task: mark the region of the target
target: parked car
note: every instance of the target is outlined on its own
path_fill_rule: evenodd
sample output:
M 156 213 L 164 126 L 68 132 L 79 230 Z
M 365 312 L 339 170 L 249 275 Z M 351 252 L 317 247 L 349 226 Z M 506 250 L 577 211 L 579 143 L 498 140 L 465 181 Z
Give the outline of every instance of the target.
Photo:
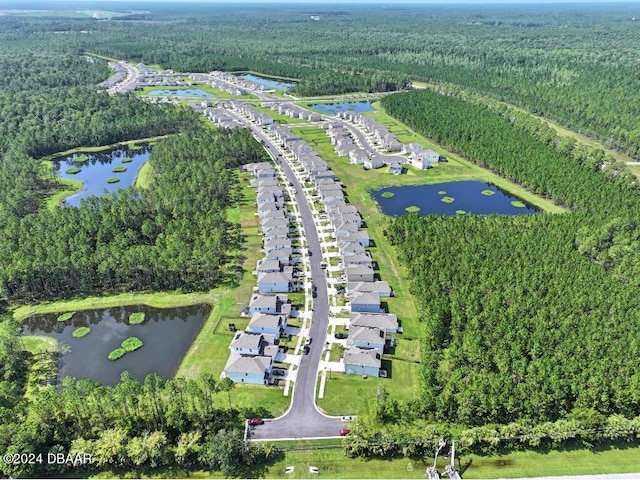
M 335 333 L 335 335 L 334 335 L 336 339 L 345 339 L 349 336 L 347 334 L 343 333 Z
M 342 436 L 346 436 L 350 433 L 350 429 L 346 428 L 342 428 L 339 433 L 341 437 Z
M 305 346 L 307 346 L 311 344 L 312 340 L 312 338 L 311 337 L 307 337 L 305 341 Z
M 251 426 L 255 426 L 262 425 L 264 424 L 264 420 L 256 417 L 257 418 L 254 418 L 248 419 L 248 424 Z
M 307 345 L 306 344 L 303 348 L 303 354 L 306 355 L 309 353 L 310 349 L 311 348 Z

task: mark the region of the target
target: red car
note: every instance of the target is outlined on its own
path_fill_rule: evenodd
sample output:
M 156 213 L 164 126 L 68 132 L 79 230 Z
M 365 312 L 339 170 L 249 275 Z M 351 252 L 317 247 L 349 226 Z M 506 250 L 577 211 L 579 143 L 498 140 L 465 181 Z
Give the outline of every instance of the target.
M 340 436 L 346 436 L 350 433 L 350 429 L 346 428 L 342 428 L 339 433 L 340 433 Z
M 263 425 L 264 424 L 264 420 L 260 418 L 251 418 L 253 419 L 248 419 L 248 424 L 251 426 Z

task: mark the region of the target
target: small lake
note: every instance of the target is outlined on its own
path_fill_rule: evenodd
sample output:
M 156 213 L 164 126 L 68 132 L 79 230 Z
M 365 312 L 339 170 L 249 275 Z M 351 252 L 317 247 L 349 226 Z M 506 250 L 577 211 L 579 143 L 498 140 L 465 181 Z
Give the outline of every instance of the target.
M 337 114 L 338 112 L 345 111 L 349 110 L 362 113 L 363 112 L 369 112 L 374 111 L 370 101 L 361 101 L 359 102 L 347 102 L 337 103 L 315 104 L 309 106 L 313 109 L 326 114 L 333 115 Z
M 495 214 L 516 215 L 538 213 L 539 209 L 500 189 L 494 185 L 478 181 L 462 181 L 428 185 L 389 187 L 370 191 L 371 195 L 378 204 L 384 214 L 391 216 L 397 216 L 407 213 L 407 207 L 419 207 L 419 216 L 425 216 L 430 214 L 451 215 L 466 213 L 481 215 Z M 385 191 L 388 195 L 393 194 L 392 198 L 384 198 Z
M 266 87 L 282 91 L 287 90 L 293 86 L 294 84 L 261 77 L 249 74 L 244 74 L 239 76 L 245 79 L 265 86 Z
M 181 361 L 200 330 L 211 309 L 205 305 L 160 309 L 144 306 L 129 306 L 76 312 L 71 319 L 65 322 L 57 322 L 58 314 L 36 315 L 23 322 L 23 335 L 48 335 L 57 339 L 63 352 L 59 366 L 59 379 L 70 376 L 80 379 L 94 379 L 106 385 L 115 385 L 119 381 L 121 373 L 126 370 L 142 382 L 149 373 L 156 373 L 163 378 L 168 379 L 173 377 Z M 120 359 L 113 361 L 108 360 L 109 353 L 120 346 L 121 342 L 132 335 L 139 338 L 144 344 L 140 349 L 127 353 Z M 145 312 L 145 321 L 138 325 L 129 325 L 128 320 L 130 314 L 136 312 Z M 82 326 L 91 328 L 90 333 L 82 338 L 74 338 L 71 333 Z
M 155 96 L 175 97 L 179 97 L 214 98 L 215 96 L 208 92 L 204 91 L 200 89 L 179 89 L 175 90 L 161 89 L 157 89 L 149 92 L 148 95 Z
M 58 175 L 63 178 L 83 181 L 83 187 L 81 191 L 64 199 L 64 205 L 78 207 L 82 199 L 92 195 L 101 196 L 105 191 L 110 192 L 133 185 L 138 171 L 142 165 L 148 160 L 150 153 L 150 147 L 144 146 L 139 150 L 134 150 L 127 148 L 122 148 L 96 153 L 79 153 L 54 161 L 54 167 Z M 113 168 L 123 167 L 127 170 L 123 172 L 113 172 Z M 116 183 L 108 183 L 107 179 L 116 177 L 120 180 Z M 80 169 L 75 173 L 68 173 L 71 169 Z

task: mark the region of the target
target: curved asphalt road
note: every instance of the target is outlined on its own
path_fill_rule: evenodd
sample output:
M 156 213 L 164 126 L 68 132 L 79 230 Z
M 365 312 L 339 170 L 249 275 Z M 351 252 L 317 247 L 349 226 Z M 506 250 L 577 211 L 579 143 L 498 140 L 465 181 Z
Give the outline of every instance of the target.
M 265 424 L 251 429 L 250 436 L 253 439 L 315 438 L 322 437 L 337 437 L 342 426 L 341 418 L 330 417 L 320 413 L 315 404 L 315 395 L 318 370 L 328 325 L 329 309 L 328 293 L 325 272 L 321 267 L 322 260 L 320 242 L 309 204 L 303 190 L 287 161 L 281 158 L 278 150 L 268 137 L 259 129 L 251 125 L 253 132 L 263 141 L 265 146 L 279 162 L 287 178 L 298 192 L 295 196 L 302 221 L 308 247 L 311 253 L 310 262 L 312 279 L 317 289 L 317 296 L 313 301 L 312 320 L 309 335 L 312 339 L 308 355 L 302 355 L 293 390 L 293 397 L 289 410 L 281 417 L 271 420 L 265 420 Z

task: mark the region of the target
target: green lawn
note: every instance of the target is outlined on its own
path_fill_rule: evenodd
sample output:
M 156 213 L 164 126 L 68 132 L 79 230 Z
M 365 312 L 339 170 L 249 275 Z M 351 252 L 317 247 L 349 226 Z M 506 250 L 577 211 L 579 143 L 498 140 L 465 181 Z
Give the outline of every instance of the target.
M 280 114 L 276 111 L 269 108 L 263 107 L 260 104 L 260 102 L 252 102 L 252 104 L 256 110 L 263 112 L 272 117 L 276 123 L 283 124 L 295 124 L 306 123 L 307 121 L 303 119 L 297 118 L 292 118 L 282 114 Z
M 154 171 L 152 165 L 147 161 L 140 167 L 136 175 L 134 185 L 139 188 L 147 188 L 151 183 L 153 179 L 154 175 Z
M 411 363 L 395 359 L 391 361 L 383 361 L 383 367 L 389 368 L 391 374 L 390 378 L 370 378 L 365 379 L 357 375 L 349 375 L 331 372 L 330 377 L 328 372 L 323 399 L 318 399 L 318 405 L 326 413 L 332 415 L 358 415 L 366 413 L 368 401 L 375 398 L 379 386 L 385 386 L 391 398 L 402 400 L 415 398 L 419 395 L 420 373 L 420 365 L 416 363 Z
M 640 471 L 640 453 L 638 445 L 627 448 L 613 448 L 596 451 L 586 449 L 558 452 L 541 453 L 535 452 L 516 452 L 508 455 L 483 457 L 475 455 L 462 456 L 456 466 L 465 479 L 511 478 L 515 477 L 618 473 L 631 473 Z M 286 474 L 286 478 L 296 479 L 305 478 L 340 478 L 407 479 L 424 478 L 426 467 L 432 465 L 432 459 L 418 459 L 402 458 L 385 460 L 379 459 L 364 460 L 347 458 L 340 447 L 329 448 L 340 440 L 318 440 L 310 442 L 273 442 L 284 451 L 284 458 L 271 465 L 257 469 L 252 478 L 285 478 L 285 467 L 294 467 L 293 473 Z M 137 476 L 127 476 L 127 478 L 225 478 L 220 472 L 192 471 L 177 469 L 158 469 L 154 471 L 136 472 Z M 124 478 L 123 472 L 106 471 L 90 478 Z M 438 469 L 442 472 L 448 459 L 441 459 L 438 463 Z M 318 474 L 308 473 L 311 465 L 319 468 Z
M 33 354 L 36 354 L 45 351 L 58 351 L 58 343 L 56 339 L 52 337 L 41 335 L 30 335 L 28 336 L 22 336 L 20 337 L 24 350 L 25 350 Z

